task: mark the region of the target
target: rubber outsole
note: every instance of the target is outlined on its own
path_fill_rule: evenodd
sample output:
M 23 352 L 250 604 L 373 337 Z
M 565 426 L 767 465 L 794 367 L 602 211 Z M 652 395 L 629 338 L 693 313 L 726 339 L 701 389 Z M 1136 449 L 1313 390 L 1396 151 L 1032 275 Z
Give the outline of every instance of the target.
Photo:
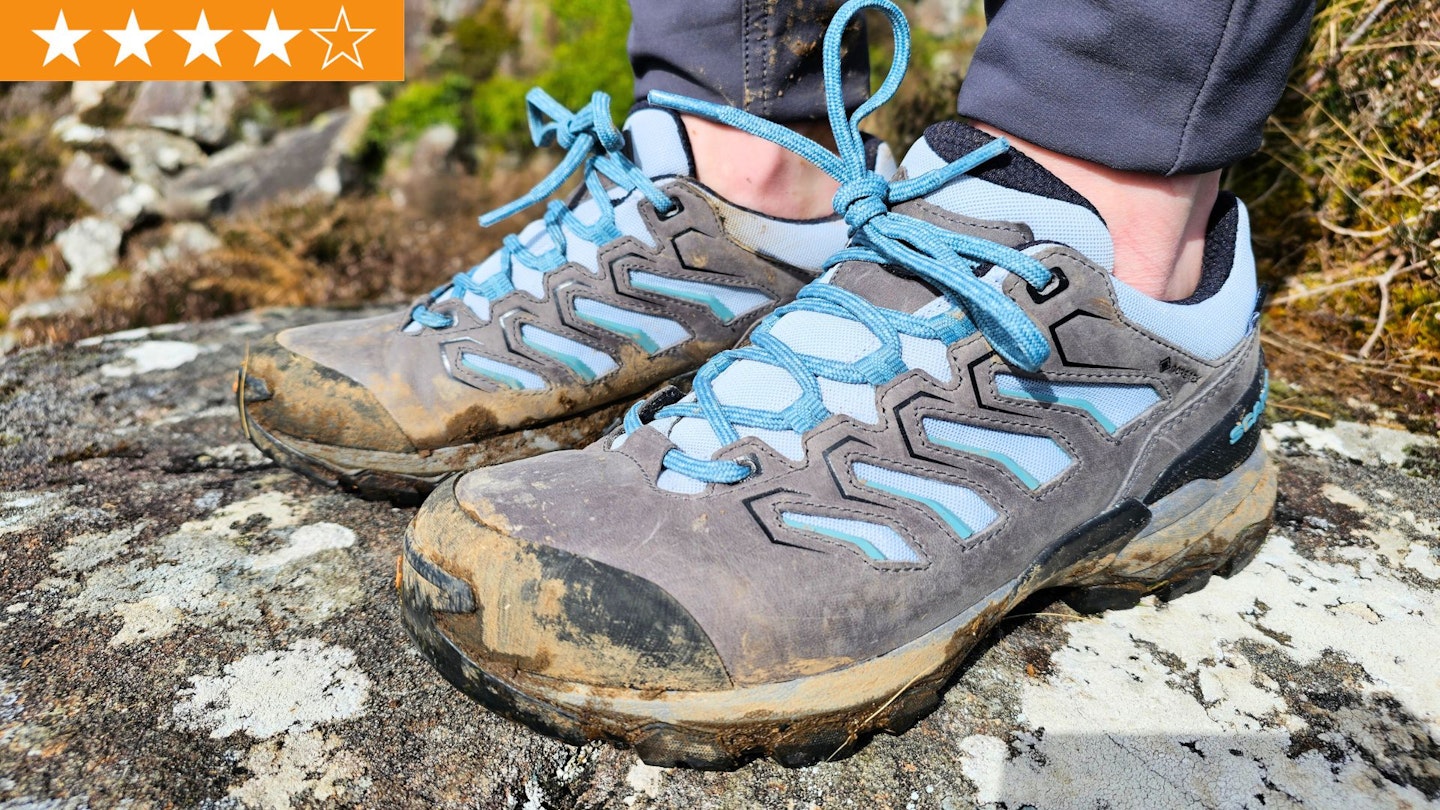
M 1276 495 L 1276 469 L 1260 448 L 1241 467 L 1219 482 L 1196 482 L 1196 492 L 1181 492 L 1150 507 L 1128 500 L 1057 542 L 1021 576 L 977 606 L 919 640 L 886 655 L 834 673 L 720 693 L 643 693 L 555 681 L 523 672 L 504 662 L 471 659 L 445 634 L 442 617 L 463 602 L 469 586 L 413 553 L 407 536 L 399 583 L 405 627 L 426 657 L 451 684 L 496 713 L 573 745 L 599 739 L 633 749 L 647 765 L 732 770 L 755 758 L 767 756 L 784 766 L 799 767 L 844 757 L 860 749 L 876 733 L 901 734 L 933 710 L 973 649 L 1018 605 L 1037 594 L 1058 596 L 1082 614 L 1131 607 L 1150 596 L 1167 601 L 1203 588 L 1213 576 L 1230 577 L 1254 560 L 1268 532 Z M 1185 512 L 1158 519 L 1168 500 L 1184 504 Z M 849 688 L 889 677 L 891 685 L 882 689 Z

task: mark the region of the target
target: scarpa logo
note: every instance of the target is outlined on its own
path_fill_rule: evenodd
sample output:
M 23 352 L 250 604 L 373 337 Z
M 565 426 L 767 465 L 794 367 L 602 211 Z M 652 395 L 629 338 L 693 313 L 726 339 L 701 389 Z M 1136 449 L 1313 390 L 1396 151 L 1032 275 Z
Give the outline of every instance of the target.
M 1250 410 L 1244 414 L 1242 418 L 1236 422 L 1230 433 L 1230 443 L 1235 444 L 1257 423 L 1264 411 L 1268 397 L 1268 370 L 1263 374 L 1261 390 L 1256 401 Z

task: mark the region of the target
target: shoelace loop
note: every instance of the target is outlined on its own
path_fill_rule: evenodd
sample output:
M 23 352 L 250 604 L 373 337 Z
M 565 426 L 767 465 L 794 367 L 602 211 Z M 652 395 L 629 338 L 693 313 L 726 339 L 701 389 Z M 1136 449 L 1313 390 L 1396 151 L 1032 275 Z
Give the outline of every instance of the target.
M 504 238 L 498 272 L 478 282 L 471 276 L 473 270 L 455 275 L 448 284 L 430 293 L 430 305 L 452 290 L 495 300 L 515 290 L 510 271 L 514 263 L 546 273 L 566 263 L 566 229 L 598 244 L 620 237 L 604 179 L 627 191 L 639 190 L 662 215 L 671 212 L 677 204 L 622 152 L 626 145 L 625 136 L 612 122 L 609 94 L 596 91 L 588 104 L 573 113 L 537 86 L 526 93 L 527 116 L 533 141 L 537 147 L 557 146 L 568 150 L 563 160 L 525 195 L 480 217 L 480 224 L 486 228 L 542 201 L 556 192 L 577 171 L 582 170 L 587 191 L 600 207 L 600 219 L 588 225 L 580 221 L 565 203 L 555 200 L 547 206 L 543 221 L 553 247 L 541 253 L 532 252 L 513 234 Z M 455 323 L 451 316 L 431 310 L 427 304 L 417 305 L 411 312 L 411 320 L 431 329 L 446 329 Z
M 939 287 L 967 315 L 964 321 L 948 314 L 926 318 L 880 307 L 845 289 L 818 282 L 805 287 L 794 302 L 776 310 L 751 333 L 750 345 L 721 353 L 701 368 L 694 379 L 693 398 L 660 408 L 655 418 L 705 418 L 723 448 L 740 439 L 736 425 L 763 430 L 809 431 L 829 416 L 816 376 L 842 382 L 880 385 L 907 369 L 901 350 L 900 335 L 952 343 L 979 330 L 1004 361 L 1025 370 L 1036 370 L 1051 351 L 1045 337 L 1017 303 L 975 273 L 986 265 L 1018 276 L 1035 289 L 1045 288 L 1053 274 L 1030 255 L 985 239 L 953 232 L 931 223 L 894 212 L 893 206 L 925 196 L 1009 150 L 1008 143 L 999 138 L 943 167 L 903 181 L 890 182 L 868 168 L 860 122 L 894 95 L 907 69 L 910 46 L 909 26 L 899 8 L 889 0 L 850 0 L 836 13 L 824 40 L 824 68 L 828 115 L 837 146 L 836 154 L 789 129 L 736 109 L 658 91 L 649 94 L 652 104 L 713 119 L 792 150 L 840 182 L 833 204 L 850 227 L 851 245 L 826 261 L 827 268 L 852 260 L 903 267 Z M 844 108 L 840 66 L 842 34 L 852 18 L 869 7 L 885 14 L 894 31 L 895 57 L 881 87 L 849 117 Z M 875 335 L 881 347 L 853 364 L 800 354 L 770 332 L 783 315 L 799 311 L 826 313 L 855 320 Z M 793 376 L 802 393 L 779 413 L 721 403 L 712 387 L 719 374 L 739 360 L 753 360 L 781 368 Z M 737 483 L 756 471 L 753 460 L 698 459 L 674 447 L 662 459 L 666 469 L 709 483 Z M 643 427 L 642 402 L 631 408 L 623 423 L 627 434 Z
M 851 235 L 858 233 L 875 218 L 885 215 L 890 210 L 888 197 L 891 186 L 887 179 L 872 170 L 842 183 L 833 198 L 833 208 L 841 214 L 849 226 Z

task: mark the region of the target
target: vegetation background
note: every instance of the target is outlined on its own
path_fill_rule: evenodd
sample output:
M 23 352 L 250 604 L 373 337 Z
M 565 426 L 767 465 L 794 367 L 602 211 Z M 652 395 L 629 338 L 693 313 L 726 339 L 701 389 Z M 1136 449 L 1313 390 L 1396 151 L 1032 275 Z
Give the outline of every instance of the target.
M 621 116 L 632 91 L 624 47 L 630 14 L 625 0 L 483 0 L 471 14 L 423 30 L 409 81 L 382 88 L 386 105 L 372 117 L 356 158 L 367 174 L 358 190 L 331 204 L 276 203 L 245 215 L 211 222 L 224 246 L 207 256 L 152 274 L 124 266 L 87 289 L 83 305 L 49 318 L 11 325 L 11 338 L 21 346 L 64 341 L 125 328 L 212 317 L 257 306 L 358 304 L 406 299 L 482 259 L 508 229 L 479 230 L 473 216 L 522 193 L 555 159 L 529 146 L 523 93 L 537 83 L 567 105 L 582 105 L 596 88 L 609 91 Z M 1440 99 L 1440 0 L 1333 0 L 1321 4 L 1308 45 L 1258 154 L 1228 172 L 1224 183 L 1250 203 L 1262 275 L 1272 292 L 1265 314 L 1266 342 L 1273 366 L 1272 417 L 1326 421 L 1344 417 L 1434 432 L 1440 429 Z M 10 111 L 5 102 L 17 87 L 0 85 L 0 329 L 16 306 L 55 297 L 66 274 L 52 239 L 86 209 L 58 180 L 71 151 L 52 135 L 45 115 Z M 903 94 L 871 124 L 903 151 L 928 123 L 953 115 L 953 97 L 984 26 L 981 3 L 971 0 L 902 0 L 916 25 L 914 59 Z M 344 102 L 348 88 L 334 84 L 254 86 L 244 115 L 277 126 L 302 124 Z M 421 134 L 440 123 L 460 133 L 452 172 L 433 179 L 426 193 L 401 198 L 387 185 Z M 127 92 L 122 85 L 84 119 L 101 127 L 123 112 Z M 890 44 L 878 36 L 872 45 L 876 74 L 888 67 Z

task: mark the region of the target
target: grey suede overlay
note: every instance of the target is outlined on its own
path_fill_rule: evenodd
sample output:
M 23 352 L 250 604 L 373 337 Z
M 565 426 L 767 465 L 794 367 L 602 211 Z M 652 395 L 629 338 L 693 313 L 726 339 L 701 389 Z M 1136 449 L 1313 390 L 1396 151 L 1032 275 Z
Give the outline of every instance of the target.
M 538 300 L 518 289 L 491 303 L 491 318 L 481 321 L 463 302 L 450 298 L 429 308 L 454 318 L 455 326 L 414 335 L 403 332 L 409 311 L 376 318 L 300 327 L 279 334 L 278 342 L 287 350 L 346 377 L 366 389 L 419 450 L 447 447 L 491 434 L 530 427 L 637 396 L 678 375 L 694 370 L 715 353 L 734 345 L 751 325 L 793 296 L 815 274 L 761 256 L 735 242 L 724 229 L 722 216 L 730 205 L 687 179 L 671 178 L 663 189 L 681 203 L 681 210 L 666 218 L 644 201 L 638 210 L 654 237 L 655 248 L 628 236 L 603 246 L 598 255 L 598 273 L 573 262 L 545 275 L 545 296 Z M 576 317 L 573 306 L 576 296 L 678 321 L 693 337 L 652 356 L 629 339 Z M 771 302 L 726 323 L 707 306 L 634 288 L 628 274 L 634 269 L 674 279 L 721 284 L 762 292 Z M 588 382 L 565 365 L 521 341 L 521 326 L 531 324 L 603 351 L 619 364 L 616 370 Z M 467 369 L 460 361 L 463 353 L 485 356 L 539 375 L 549 384 L 543 390 L 516 390 Z M 283 377 L 265 382 L 280 391 L 291 382 Z
M 670 442 L 655 430 L 637 430 L 616 450 L 608 438 L 582 450 L 555 453 L 470 473 L 458 480 L 454 496 L 466 511 L 518 538 L 587 557 L 647 579 L 674 597 L 704 629 L 736 684 L 768 683 L 820 672 L 891 651 L 952 619 L 1025 571 L 1045 548 L 1085 521 L 1128 498 L 1143 498 L 1162 470 L 1215 425 L 1241 399 L 1263 360 L 1255 333 L 1214 363 L 1189 355 L 1125 319 L 1119 310 L 1107 273 L 1067 247 L 1055 245 L 1036 255 L 1068 277 L 1068 286 L 1037 303 L 1022 280 L 1011 276 L 1004 288 L 1052 338 L 1056 348 L 1036 376 L 1044 380 L 1143 384 L 1153 387 L 1161 401 L 1112 436 L 1081 409 L 1005 398 L 995 391 L 994 374 L 1013 373 L 978 334 L 950 347 L 953 379 L 944 384 L 917 370 L 903 374 L 878 390 L 879 423 L 872 425 L 835 415 L 804 437 L 805 460 L 793 463 L 756 439 L 744 439 L 716 454 L 717 458 L 751 457 L 760 471 L 736 485 L 711 485 L 699 495 L 679 495 L 655 487 Z M 1061 476 L 1032 492 L 1000 463 L 930 443 L 920 425 L 927 416 L 1054 439 L 1075 461 Z M 864 486 L 852 472 L 858 461 L 965 486 L 980 495 L 1000 516 L 990 527 L 964 540 L 926 506 Z M 779 514 L 788 509 L 890 525 L 923 557 L 915 564 L 875 562 L 851 546 L 785 526 Z M 911 205 L 899 211 L 925 218 L 935 213 L 925 205 Z

